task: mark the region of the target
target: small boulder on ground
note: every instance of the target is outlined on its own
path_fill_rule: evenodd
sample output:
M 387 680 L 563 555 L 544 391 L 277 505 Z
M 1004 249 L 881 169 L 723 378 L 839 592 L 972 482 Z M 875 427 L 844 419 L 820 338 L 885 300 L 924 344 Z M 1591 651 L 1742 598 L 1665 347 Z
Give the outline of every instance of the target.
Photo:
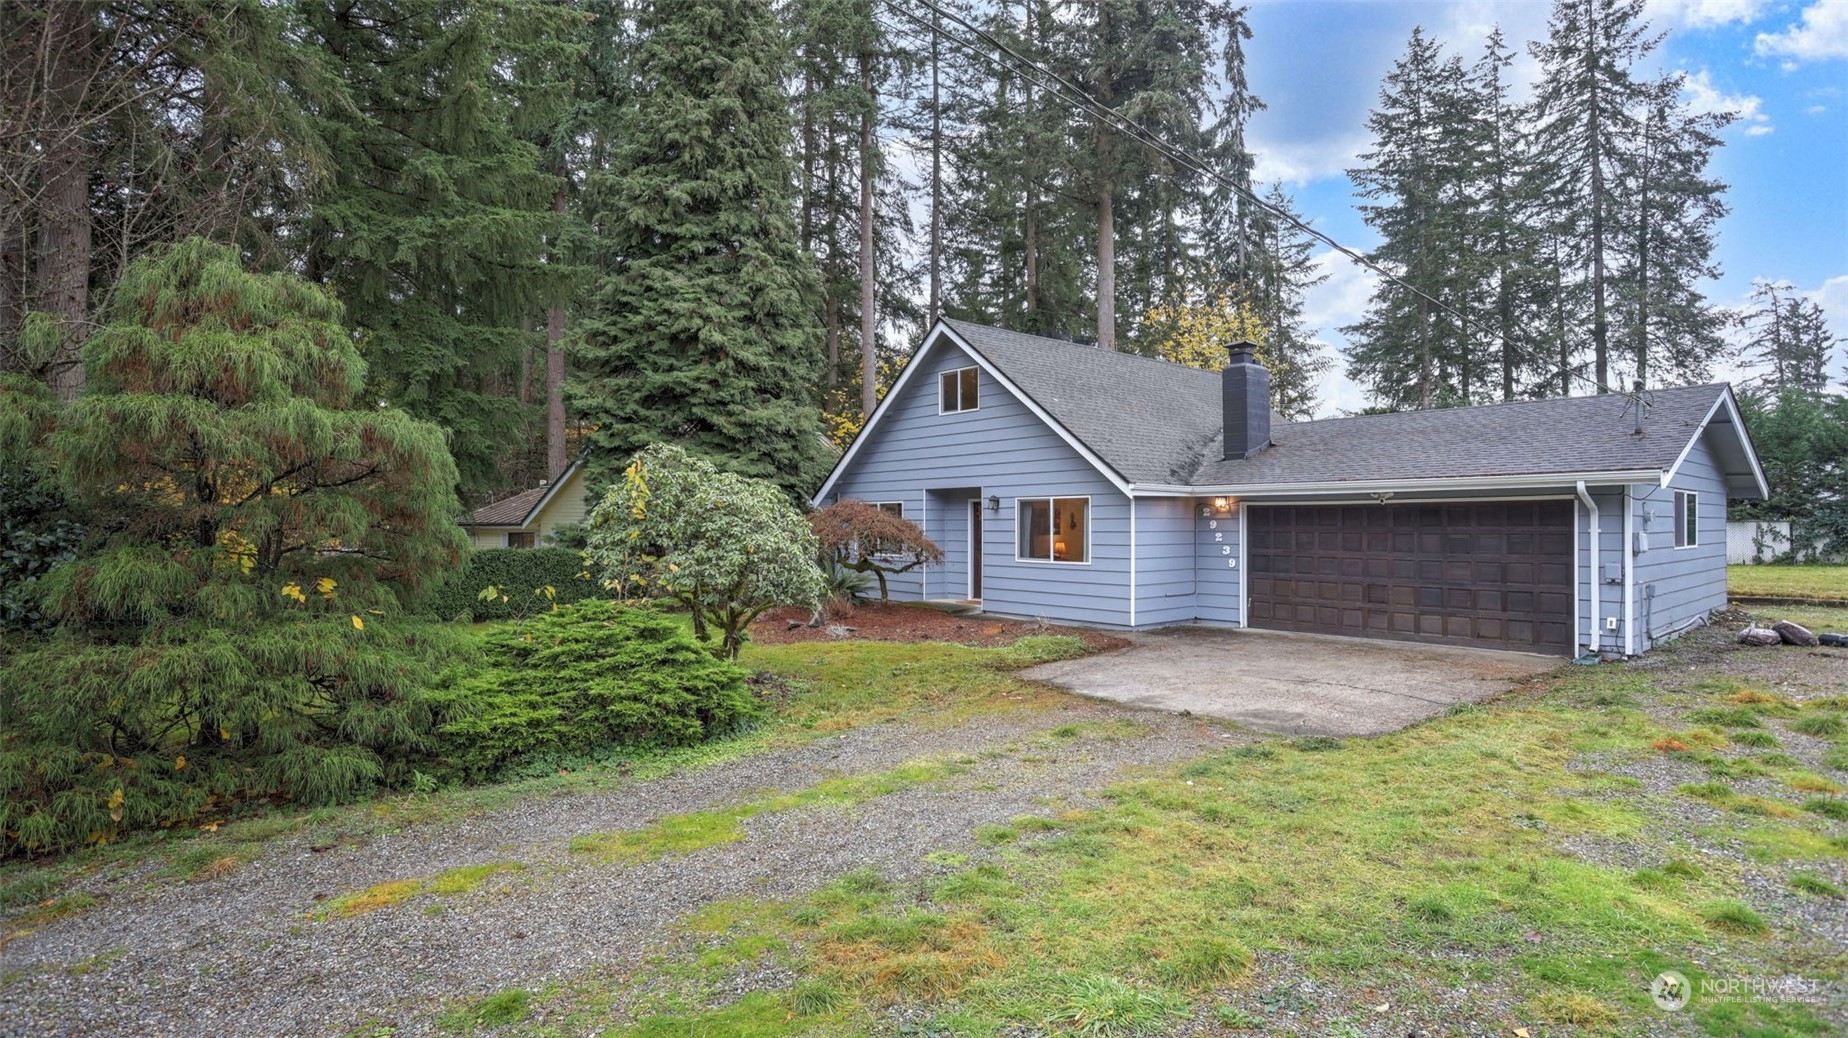
M 1777 633 L 1785 643 L 1801 646 L 1813 647 L 1820 644 L 1816 635 L 1808 629 L 1788 620 L 1775 623 L 1771 629 Z
M 1820 643 L 1825 646 L 1836 647 L 1848 647 L 1848 634 L 1824 632 L 1818 636 Z
M 1738 641 L 1743 644 L 1757 646 L 1769 646 L 1781 644 L 1784 638 L 1775 630 L 1750 626 L 1739 635 Z

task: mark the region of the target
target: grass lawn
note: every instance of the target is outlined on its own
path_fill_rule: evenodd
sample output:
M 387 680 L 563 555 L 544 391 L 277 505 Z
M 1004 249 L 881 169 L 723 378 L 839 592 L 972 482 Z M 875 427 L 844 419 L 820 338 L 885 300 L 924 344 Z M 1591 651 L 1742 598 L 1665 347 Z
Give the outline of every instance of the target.
M 1733 565 L 1728 567 L 1728 592 L 1736 596 L 1806 598 L 1848 600 L 1848 565 Z
M 974 849 L 931 853 L 921 879 L 899 882 L 852 871 L 806 897 L 729 900 L 694 910 L 675 938 L 634 968 L 531 983 L 433 1010 L 427 1022 L 448 1033 L 626 1038 L 709 1035 L 1295 1034 L 1334 1038 L 1406 1033 L 1687 1034 L 1748 1038 L 1842 1034 L 1845 948 L 1816 923 L 1848 912 L 1848 702 L 1837 660 L 1793 650 L 1737 650 L 1722 632 L 1698 632 L 1638 663 L 1561 668 L 1498 700 L 1377 739 L 1262 738 L 1126 780 L 972 834 Z M 748 646 L 744 662 L 789 683 L 772 723 L 746 737 L 674 755 L 624 757 L 560 776 L 226 826 L 225 832 L 76 856 L 59 871 L 13 867 L 0 877 L 54 903 L 58 877 L 105 862 L 169 854 L 180 876 L 232 853 L 257 855 L 274 833 L 304 826 L 428 826 L 517 797 L 563 795 L 890 721 L 946 726 L 1059 703 L 1062 694 L 1018 680 L 1012 669 L 1082 649 L 1055 635 L 1003 649 L 857 643 Z M 573 844 L 575 868 L 622 868 L 744 840 L 749 818 L 823 802 L 872 817 L 882 796 L 940 776 L 905 769 L 841 777 L 751 803 L 653 819 L 645 829 L 597 834 Z M 1803 977 L 1833 990 L 1834 1005 L 1702 995 L 1672 1020 L 1652 1005 L 1647 986 L 1664 969 L 1701 982 Z M 446 873 L 329 902 L 328 915 L 353 916 L 435 893 L 465 905 L 493 869 Z M 1848 629 L 1848 610 L 1808 608 L 1809 622 Z
M 1563 669 L 1504 699 L 1379 739 L 1266 739 L 1105 790 L 1096 804 L 977 833 L 984 854 L 943 856 L 932 879 L 898 885 L 858 872 L 805 899 L 729 901 L 694 914 L 681 951 L 664 956 L 651 977 L 592 978 L 545 993 L 546 1023 L 510 1033 L 656 1038 L 699 1035 L 846 1035 L 873 1032 L 925 1035 L 1220 1033 L 1376 1034 L 1375 1013 L 1453 1013 L 1444 991 L 1470 990 L 1499 1033 L 1636 1035 L 1668 1026 L 1646 990 L 1659 971 L 1677 970 L 1694 981 L 1796 976 L 1841 985 L 1845 950 L 1788 921 L 1792 903 L 1823 917 L 1848 910 L 1842 877 L 1848 862 L 1848 701 L 1839 686 L 1796 687 L 1756 669 L 1770 661 L 1713 640 L 1669 649 L 1642 664 Z M 1761 1038 L 1842 1033 L 1839 998 L 1830 1019 L 1804 1003 L 1697 997 L 1679 1021 L 1706 1035 Z M 867 677 L 869 699 L 905 693 L 903 675 L 952 663 L 966 650 L 914 645 L 897 675 Z M 825 684 L 862 670 L 847 654 L 809 661 L 796 646 L 756 657 Z M 737 997 L 740 979 L 768 968 L 790 982 Z M 1304 982 L 1349 1004 L 1345 1013 L 1303 1003 Z M 1843 627 L 1848 610 L 1816 611 Z M 1767 902 L 1761 884 L 1782 886 Z

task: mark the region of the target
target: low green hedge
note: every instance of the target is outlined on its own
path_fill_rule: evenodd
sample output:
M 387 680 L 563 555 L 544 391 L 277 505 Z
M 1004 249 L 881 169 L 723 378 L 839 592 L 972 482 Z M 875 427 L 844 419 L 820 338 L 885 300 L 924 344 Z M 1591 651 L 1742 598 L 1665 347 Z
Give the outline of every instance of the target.
M 549 610 L 553 604 L 568 604 L 601 596 L 601 590 L 578 552 L 561 548 L 507 548 L 476 550 L 457 573 L 434 588 L 422 603 L 420 612 L 438 619 L 472 619 L 477 621 L 526 618 Z M 481 593 L 488 587 L 499 588 L 499 593 L 484 601 Z
M 490 629 L 483 638 L 484 667 L 429 693 L 433 705 L 447 720 L 438 731 L 437 746 L 442 777 L 474 782 L 551 769 L 553 765 L 621 746 L 682 746 L 731 732 L 761 712 L 745 681 L 748 673 L 695 640 L 680 621 L 649 608 L 626 608 L 606 600 L 594 600 L 544 613 L 525 623 Z

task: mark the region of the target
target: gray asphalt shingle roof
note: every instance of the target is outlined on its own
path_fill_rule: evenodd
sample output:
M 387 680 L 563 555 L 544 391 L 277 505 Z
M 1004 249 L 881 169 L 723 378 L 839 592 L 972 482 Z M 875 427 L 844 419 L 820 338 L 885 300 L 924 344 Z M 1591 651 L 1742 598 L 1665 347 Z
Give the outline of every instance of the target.
M 1532 474 L 1540 475 L 1671 468 L 1726 388 L 1723 384 L 1653 390 L 1642 436 L 1633 434 L 1634 418 L 1621 396 L 1570 397 L 1459 408 L 1272 424 L 1272 446 L 1249 459 L 1222 460 L 1220 375 L 1169 362 L 957 321 L 945 321 L 952 330 L 1129 483 L 1210 486 L 1433 479 Z

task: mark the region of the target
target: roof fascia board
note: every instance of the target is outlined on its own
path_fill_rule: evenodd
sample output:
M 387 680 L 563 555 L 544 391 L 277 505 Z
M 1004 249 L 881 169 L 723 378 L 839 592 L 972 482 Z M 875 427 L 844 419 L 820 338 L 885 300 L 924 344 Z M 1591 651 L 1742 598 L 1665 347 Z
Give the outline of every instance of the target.
M 489 523 L 459 522 L 459 526 L 476 529 L 519 529 L 529 525 L 536 516 L 546 507 L 556 494 L 583 464 L 583 455 L 570 463 L 557 480 L 550 484 L 545 494 L 527 511 L 518 523 Z
M 553 483 L 522 519 L 520 526 L 524 526 L 530 524 L 536 516 L 542 512 L 556 495 L 578 470 L 582 462 L 581 458 L 573 461 L 559 477 Z
M 1122 493 L 1129 494 L 1132 485 L 1016 385 L 991 362 L 950 327 L 944 324 L 944 329 L 956 344 L 1024 406 L 1062 439 Z
M 821 504 L 857 455 L 860 448 L 887 413 L 888 407 L 907 386 L 913 373 L 924 366 L 923 362 L 938 342 L 946 339 L 965 354 L 1075 451 L 1121 492 L 1129 494 L 1131 485 L 1080 441 L 946 323 L 939 321 L 892 388 L 878 406 L 849 449 L 811 500 L 816 506 Z
M 1168 497 L 1225 496 L 1246 499 L 1259 496 L 1283 496 L 1298 495 L 1518 489 L 1574 486 L 1581 481 L 1593 485 L 1615 485 L 1659 482 L 1662 474 L 1657 468 L 1583 473 L 1541 473 L 1443 479 L 1416 479 L 1253 484 L 1181 485 L 1135 484 L 1128 489 L 1132 496 Z
M 1701 436 L 1707 431 L 1717 413 L 1724 407 L 1727 411 L 1736 436 L 1746 456 L 1754 483 L 1762 499 L 1768 497 L 1768 483 L 1733 395 L 1730 385 L 1727 385 L 1671 466 L 1661 475 L 1661 486 L 1667 487 L 1688 457 Z
M 848 469 L 864 445 L 911 382 L 913 376 L 936 345 L 948 332 L 947 326 L 940 320 L 933 328 L 901 372 L 899 378 L 876 406 L 872 415 L 866 422 L 818 490 L 811 498 L 811 503 L 819 506 L 839 479 Z

